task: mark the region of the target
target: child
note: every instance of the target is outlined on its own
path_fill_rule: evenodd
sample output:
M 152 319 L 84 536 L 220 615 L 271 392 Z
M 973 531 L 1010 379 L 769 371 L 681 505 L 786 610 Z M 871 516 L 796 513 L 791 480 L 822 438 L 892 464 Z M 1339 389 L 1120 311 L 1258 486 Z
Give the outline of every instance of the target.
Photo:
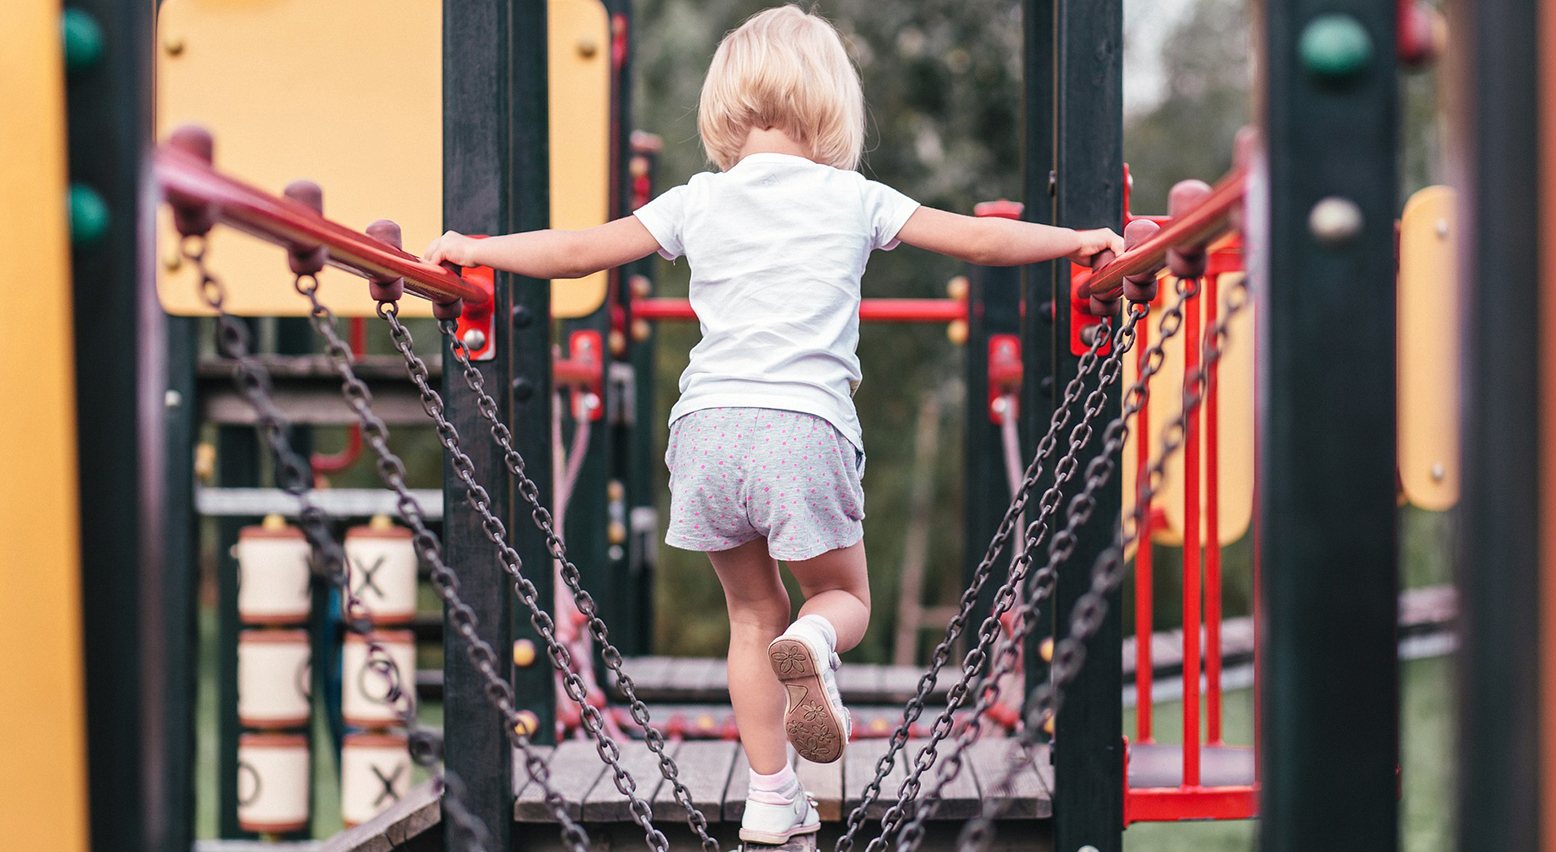
M 861 378 L 856 351 L 861 277 L 870 251 L 905 243 L 981 265 L 1016 265 L 1064 257 L 1084 261 L 1103 249 L 1122 251 L 1122 240 L 1109 229 L 1078 231 L 996 218 L 978 219 L 927 208 L 857 172 L 864 135 L 864 105 L 859 78 L 832 24 L 793 5 L 761 11 L 725 37 L 715 54 L 701 93 L 698 124 L 703 147 L 719 171 L 699 174 L 622 219 L 581 231 L 537 231 L 477 241 L 452 232 L 431 243 L 426 259 L 492 267 L 538 278 L 575 278 L 659 252 L 668 259 L 687 256 L 691 269 L 690 296 L 703 332 L 680 382 L 667 455 L 672 496 L 667 544 L 707 552 L 725 593 L 731 625 L 728 665 L 731 700 L 752 773 L 741 839 L 776 844 L 819 828 L 819 819 L 787 761 L 785 738 L 808 760 L 838 760 L 852 728 L 834 683 L 837 654 L 861 642 L 871 607 L 862 536 L 864 451 L 851 393 Z M 797 621 L 778 572 L 783 561 L 806 597 Z

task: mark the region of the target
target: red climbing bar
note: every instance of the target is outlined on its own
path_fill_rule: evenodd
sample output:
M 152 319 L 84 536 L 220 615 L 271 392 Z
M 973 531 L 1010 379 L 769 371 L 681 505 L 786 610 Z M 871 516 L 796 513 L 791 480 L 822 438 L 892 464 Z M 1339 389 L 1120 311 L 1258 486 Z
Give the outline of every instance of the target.
M 1084 300 L 1095 294 L 1105 299 L 1116 298 L 1122 290 L 1123 277 L 1157 268 L 1171 246 L 1209 242 L 1229 229 L 1231 213 L 1244 199 L 1246 180 L 1245 170 L 1239 165 L 1220 180 L 1203 203 L 1184 214 L 1167 221 L 1155 235 L 1135 248 L 1125 252 L 1112 262 L 1080 282 L 1077 297 Z
M 859 319 L 869 322 L 950 322 L 967 319 L 966 301 L 952 299 L 877 299 L 862 299 Z M 633 318 L 652 320 L 695 320 L 696 315 L 687 299 L 664 298 L 633 299 L 631 309 Z
M 1205 544 L 1204 550 L 1206 647 L 1207 744 L 1214 746 L 1222 745 L 1221 626 L 1221 550 L 1219 538 L 1219 427 L 1217 373 L 1219 365 L 1218 360 L 1207 365 L 1207 393 L 1203 409 L 1204 438 Z M 1212 271 L 1204 277 L 1203 302 L 1206 328 L 1213 327 L 1217 319 L 1219 275 Z
M 1152 525 L 1152 507 L 1147 505 L 1138 513 L 1141 519 L 1136 538 L 1135 571 L 1136 715 L 1137 726 L 1136 741 L 1140 743 L 1154 743 L 1152 724 L 1153 663 L 1151 646 L 1154 628 Z M 1137 500 L 1140 485 L 1146 481 L 1149 464 L 1150 444 L 1149 393 L 1142 397 L 1134 428 L 1136 455 Z M 1146 371 L 1149 331 L 1149 323 L 1141 322 L 1137 327 L 1136 355 L 1138 376 Z
M 1200 784 L 1200 668 L 1201 584 L 1199 407 L 1187 411 L 1183 453 L 1184 487 L 1183 594 L 1182 667 L 1183 689 L 1183 786 L 1197 788 Z M 1200 365 L 1200 296 L 1195 296 L 1186 306 L 1183 328 L 1185 357 L 1184 364 L 1185 383 Z
M 489 293 L 453 273 L 319 215 L 299 203 L 263 191 L 221 173 L 196 157 L 163 143 L 154 153 L 154 177 L 170 201 L 180 205 L 209 205 L 217 221 L 281 246 L 327 246 L 331 265 L 370 278 L 404 277 L 405 289 L 439 304 L 462 300 L 467 307 L 478 308 L 491 302 Z

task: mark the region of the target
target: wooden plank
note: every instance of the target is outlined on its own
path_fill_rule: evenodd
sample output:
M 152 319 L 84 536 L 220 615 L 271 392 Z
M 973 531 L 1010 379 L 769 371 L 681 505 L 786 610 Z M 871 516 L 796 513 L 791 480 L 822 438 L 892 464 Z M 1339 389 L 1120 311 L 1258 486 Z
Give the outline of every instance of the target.
M 972 754 L 964 754 L 962 764 L 955 777 L 938 791 L 938 803 L 931 818 L 935 819 L 965 819 L 978 814 L 981 806 L 980 792 L 972 765 L 974 761 Z M 939 757 L 922 778 L 921 796 L 926 795 L 937 781 L 939 763 L 949 751 L 952 743 L 944 742 L 936 748 Z M 927 738 L 910 740 L 904 752 L 916 762 L 921 751 L 928 742 Z
M 860 703 L 880 701 L 881 683 L 885 667 L 877 664 L 857 663 L 849 663 L 840 667 L 836 674 L 837 686 L 845 702 Z
M 605 822 L 630 821 L 634 819 L 628 797 L 617 788 L 613 774 L 606 767 L 595 786 L 584 799 L 582 805 L 582 819 L 588 822 Z M 635 779 L 637 796 L 651 805 L 663 778 L 658 759 L 643 741 L 621 742 L 621 766 Z M 666 750 L 673 756 L 678 743 L 666 743 Z
M 722 812 L 724 821 L 739 822 L 742 818 L 744 813 L 749 783 L 750 767 L 744 748 L 737 748 L 728 781 L 724 790 Z
M 711 741 L 687 741 L 682 743 L 676 756 L 679 769 L 679 778 L 691 794 L 694 807 L 702 811 L 712 823 L 722 819 L 723 796 L 739 744 L 732 741 L 715 740 Z M 657 789 L 653 804 L 653 815 L 656 820 L 683 820 L 687 814 L 675 800 L 672 784 L 664 783 Z
M 520 816 L 520 801 L 538 802 L 544 809 L 544 800 L 537 787 L 526 801 L 525 794 L 533 784 L 523 753 L 515 748 L 513 758 L 513 783 L 515 795 L 515 820 L 528 821 Z M 548 764 L 554 750 L 553 746 L 535 746 L 536 750 Z M 536 819 L 549 818 L 548 811 Z M 534 808 L 527 809 L 533 813 Z
M 844 817 L 843 804 L 843 769 L 845 761 L 840 760 L 827 764 L 814 763 L 794 755 L 793 759 L 796 774 L 803 788 L 815 799 L 818 811 L 823 821 L 839 821 Z
M 888 751 L 889 739 L 870 739 L 851 742 L 846 750 L 842 759 L 844 763 L 843 776 L 845 793 L 844 800 L 845 810 L 851 812 L 862 802 L 864 789 L 875 776 L 877 762 Z M 900 786 L 906 776 L 905 763 L 907 755 L 906 750 L 896 757 L 892 769 L 881 784 L 881 795 L 865 814 L 868 818 L 879 819 L 895 800 Z
M 440 797 L 432 781 L 428 780 L 412 788 L 403 798 L 375 817 L 353 828 L 347 829 L 312 847 L 317 852 L 386 852 L 397 849 L 437 825 L 441 819 Z
M 887 703 L 903 704 L 912 698 L 916 693 L 918 682 L 926 670 L 915 667 L 888 666 L 882 671 L 881 700 Z M 950 684 L 955 682 L 955 677 L 942 670 L 934 686 L 929 694 L 933 696 L 943 696 Z
M 662 694 L 672 659 L 663 656 L 626 658 L 623 662 L 623 668 L 626 674 L 632 678 L 637 695 L 645 700 L 654 698 Z M 619 697 L 625 697 L 613 676 L 610 689 Z
M 1004 819 L 1043 819 L 1052 816 L 1053 774 L 1046 745 L 1035 747 L 1029 756 L 1024 756 L 1018 740 L 996 738 L 977 741 L 969 749 L 969 765 L 973 768 L 981 799 L 993 806 L 1004 808 Z M 997 786 L 1012 763 L 1020 763 L 1019 769 L 1005 795 L 998 795 Z
M 720 658 L 710 658 L 705 661 L 705 667 L 698 682 L 698 687 L 700 694 L 715 696 L 718 700 L 727 701 L 728 687 L 728 663 L 726 659 Z
M 782 844 L 774 845 L 747 842 L 741 844 L 739 848 L 740 852 L 818 852 L 818 832 L 811 833 L 794 837 Z
M 575 820 L 581 818 L 582 802 L 602 775 L 605 769 L 592 740 L 568 740 L 557 746 L 553 752 L 549 765 L 551 786 L 562 796 L 567 814 Z M 515 798 L 514 819 L 519 822 L 553 822 L 554 818 L 540 785 L 532 782 Z

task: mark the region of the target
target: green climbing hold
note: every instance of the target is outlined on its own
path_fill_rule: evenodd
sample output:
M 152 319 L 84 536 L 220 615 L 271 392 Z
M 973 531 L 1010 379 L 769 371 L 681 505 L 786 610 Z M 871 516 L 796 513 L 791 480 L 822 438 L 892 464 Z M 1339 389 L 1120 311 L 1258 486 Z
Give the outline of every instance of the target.
M 1308 72 L 1323 78 L 1337 81 L 1352 77 L 1363 71 L 1371 61 L 1373 53 L 1372 42 L 1366 30 L 1355 18 L 1345 14 L 1325 14 L 1312 19 L 1303 30 L 1299 45 L 1299 54 L 1303 66 Z
M 91 188 L 83 184 L 73 183 L 69 190 L 69 207 L 71 242 L 77 245 L 89 245 L 99 241 L 108 230 L 110 219 L 108 207 L 101 195 Z
M 68 8 L 62 13 L 61 22 L 65 64 L 68 71 L 78 71 L 93 67 L 101 60 L 104 49 L 103 32 L 94 18 L 88 13 L 79 9 Z

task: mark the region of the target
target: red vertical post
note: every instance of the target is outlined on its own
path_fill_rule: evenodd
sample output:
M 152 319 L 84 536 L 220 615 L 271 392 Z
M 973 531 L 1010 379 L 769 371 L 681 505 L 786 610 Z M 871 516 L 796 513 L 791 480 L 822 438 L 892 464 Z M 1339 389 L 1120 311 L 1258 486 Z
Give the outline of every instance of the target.
M 1200 783 L 1200 667 L 1201 587 L 1199 408 L 1186 412 L 1184 444 L 1183 616 L 1183 786 L 1196 788 Z M 1184 380 L 1185 387 L 1200 364 L 1200 296 L 1195 296 L 1186 304 L 1184 328 Z
M 1219 540 L 1218 419 L 1217 363 L 1210 363 L 1207 372 L 1207 393 L 1203 409 L 1204 422 L 1205 482 L 1205 550 L 1204 554 L 1205 592 L 1207 707 L 1207 742 L 1212 745 L 1222 744 L 1221 631 L 1221 548 Z M 1217 289 L 1219 274 L 1212 272 L 1205 277 L 1202 295 L 1207 329 L 1215 323 L 1217 316 Z
M 1137 742 L 1144 743 L 1154 742 L 1152 726 L 1152 698 L 1153 676 L 1151 645 L 1153 634 L 1153 598 L 1151 508 L 1145 505 L 1137 538 L 1135 565 L 1135 619 L 1137 718 Z M 1136 470 L 1137 498 L 1148 470 L 1150 445 L 1149 393 L 1143 399 L 1133 427 L 1136 435 Z M 1143 374 L 1146 368 L 1149 327 L 1143 320 L 1138 326 L 1138 338 L 1136 342 L 1137 375 Z

